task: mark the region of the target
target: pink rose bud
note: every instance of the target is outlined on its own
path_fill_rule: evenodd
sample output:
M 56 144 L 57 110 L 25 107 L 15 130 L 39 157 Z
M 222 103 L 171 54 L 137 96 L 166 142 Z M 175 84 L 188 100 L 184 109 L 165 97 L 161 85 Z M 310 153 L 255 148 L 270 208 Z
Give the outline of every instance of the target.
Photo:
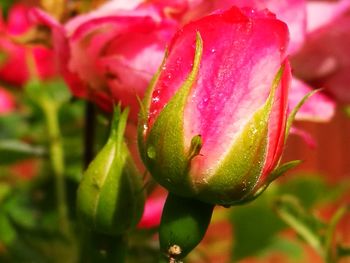
M 152 175 L 157 181 L 171 192 L 184 197 L 193 197 L 212 204 L 231 205 L 244 202 L 256 197 L 281 171 L 285 171 L 286 166 L 277 167 L 284 147 L 286 130 L 288 93 L 291 76 L 290 66 L 286 58 L 289 34 L 286 24 L 276 19 L 274 15 L 266 10 L 240 9 L 234 7 L 226 11 L 210 15 L 185 25 L 173 38 L 166 56 L 145 98 L 140 118 L 139 133 L 139 147 L 145 164 Z

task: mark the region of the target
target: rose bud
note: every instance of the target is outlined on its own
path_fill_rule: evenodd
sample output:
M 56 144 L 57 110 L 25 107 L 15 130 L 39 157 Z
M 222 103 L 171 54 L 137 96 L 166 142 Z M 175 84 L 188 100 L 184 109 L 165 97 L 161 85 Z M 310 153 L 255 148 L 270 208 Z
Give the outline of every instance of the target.
M 178 31 L 170 43 L 166 56 L 145 97 L 140 115 L 139 132 L 139 146 L 143 161 L 154 178 L 171 192 L 180 196 L 195 198 L 205 202 L 227 206 L 245 202 L 254 198 L 274 179 L 288 168 L 294 166 L 296 162 L 277 167 L 284 147 L 287 130 L 288 93 L 291 76 L 291 71 L 286 55 L 288 44 L 288 30 L 286 24 L 276 19 L 274 15 L 266 10 L 240 9 L 234 7 L 226 11 L 213 14 L 188 24 Z
M 89 227 L 97 232 L 113 235 L 119 235 L 136 226 L 142 215 L 144 203 L 144 194 L 142 182 L 142 177 L 137 170 L 126 145 L 123 138 L 128 114 L 127 109 L 120 115 L 120 108 L 116 108 L 115 112 L 110 135 L 106 144 L 90 164 L 84 174 L 77 193 L 77 208 L 78 214 L 82 221 Z

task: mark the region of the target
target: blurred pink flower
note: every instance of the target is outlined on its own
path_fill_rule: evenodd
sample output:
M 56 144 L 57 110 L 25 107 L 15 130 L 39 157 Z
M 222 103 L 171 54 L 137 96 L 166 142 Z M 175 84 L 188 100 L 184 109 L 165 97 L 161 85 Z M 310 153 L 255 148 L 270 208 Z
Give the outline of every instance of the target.
M 329 94 L 338 101 L 346 103 L 350 103 L 350 45 L 350 2 L 349 0 L 334 2 L 310 2 L 308 8 L 308 14 L 310 18 L 310 22 L 308 25 L 308 30 L 313 30 L 308 33 L 307 38 L 303 47 L 292 59 L 293 64 L 296 75 L 317 87 L 322 87 Z M 322 16 L 318 14 L 322 11 Z
M 30 71 L 28 63 L 31 55 L 35 64 L 35 71 L 41 79 L 46 79 L 55 76 L 56 72 L 54 61 L 53 53 L 50 49 L 43 46 L 36 45 L 31 47 L 14 42 L 14 38 L 22 35 L 26 33 L 34 27 L 34 23 L 30 20 L 29 13 L 29 8 L 21 4 L 15 4 L 9 12 L 7 22 L 0 18 L 0 53 L 2 56 L 2 60 L 0 63 L 0 79 L 14 85 L 23 85 L 30 77 Z
M 59 57 L 62 72 L 74 95 L 85 98 L 95 102 L 105 110 L 110 110 L 113 103 L 121 102 L 123 106 L 130 106 L 132 119 L 136 120 L 139 107 L 137 97 L 142 97 L 152 77 L 161 63 L 167 43 L 178 25 L 174 20 L 165 18 L 156 6 L 148 5 L 142 5 L 131 10 L 121 9 L 116 0 L 104 6 L 87 14 L 78 16 L 62 26 L 39 10 L 33 10 L 38 20 L 52 28 L 56 35 L 54 43 L 56 47 L 56 53 Z
M 157 187 L 147 199 L 142 217 L 138 225 L 138 228 L 151 228 L 158 227 L 160 223 L 163 208 L 166 198 L 166 192 L 163 188 Z
M 335 102 L 330 98 L 322 93 L 321 90 L 310 97 L 307 102 L 303 105 L 301 110 L 301 114 L 297 115 L 297 119 L 303 121 L 312 121 L 321 122 L 329 120 L 333 117 L 334 113 L 335 106 Z M 292 78 L 291 91 L 289 97 L 289 108 L 294 109 L 297 105 L 303 98 L 307 94 L 312 90 L 307 84 L 296 78 Z
M 14 111 L 16 107 L 14 96 L 4 88 L 0 87 L 0 115 L 2 115 L 10 113 Z

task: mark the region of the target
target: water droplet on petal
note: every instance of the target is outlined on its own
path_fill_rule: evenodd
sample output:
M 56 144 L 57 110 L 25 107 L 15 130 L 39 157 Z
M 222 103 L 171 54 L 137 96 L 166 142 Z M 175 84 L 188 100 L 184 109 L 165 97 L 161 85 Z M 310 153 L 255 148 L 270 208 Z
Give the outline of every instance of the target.
M 149 146 L 151 147 L 148 147 L 147 152 L 147 156 L 151 159 L 155 159 L 156 157 L 156 151 L 154 147 L 153 146 Z

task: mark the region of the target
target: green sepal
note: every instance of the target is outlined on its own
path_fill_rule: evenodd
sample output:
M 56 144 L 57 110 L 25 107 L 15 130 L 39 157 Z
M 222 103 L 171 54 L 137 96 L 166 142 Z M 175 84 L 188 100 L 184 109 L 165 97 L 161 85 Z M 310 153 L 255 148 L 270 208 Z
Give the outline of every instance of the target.
M 138 145 L 139 151 L 141 158 L 145 163 L 147 159 L 145 141 L 145 133 L 147 132 L 148 128 L 148 114 L 152 97 L 152 94 L 156 85 L 165 63 L 168 56 L 168 49 L 166 49 L 161 65 L 158 69 L 154 76 L 152 78 L 148 87 L 145 93 L 144 98 L 141 102 L 139 98 L 140 97 L 137 97 L 139 102 L 140 108 L 140 110 L 138 118 L 138 131 L 137 129 L 138 137 Z
M 290 161 L 276 167 L 270 174 L 267 179 L 267 183 L 269 184 L 284 174 L 288 171 L 294 168 L 299 165 L 299 164 L 303 162 L 300 160 L 292 160 L 294 161 Z
M 192 87 L 195 82 L 199 70 L 202 53 L 202 40 L 199 33 L 197 33 L 195 54 L 192 71 L 173 97 L 159 114 L 156 120 L 148 134 L 145 145 L 140 147 L 140 150 L 144 152 L 144 161 L 148 169 L 156 180 L 167 189 L 173 192 L 188 196 L 193 194 L 193 189 L 187 173 L 189 164 L 189 154 L 185 148 L 184 143 L 183 113 L 188 96 Z M 144 140 L 144 135 L 139 133 L 139 138 L 142 136 L 141 140 Z
M 200 135 L 197 135 L 192 138 L 190 148 L 188 154 L 188 161 L 190 162 L 195 156 L 199 155 L 200 151 L 202 147 L 202 140 Z
M 295 160 L 283 164 L 274 169 L 269 175 L 265 183 L 258 188 L 253 194 L 246 197 L 242 201 L 238 203 L 240 205 L 245 204 L 254 200 L 262 194 L 272 182 L 278 178 L 283 175 L 288 171 L 294 168 L 299 165 L 302 161 L 300 160 Z
M 316 93 L 320 91 L 321 90 L 313 90 L 305 95 L 293 109 L 290 113 L 287 120 L 285 135 L 285 141 L 287 140 L 291 127 L 295 119 L 296 115 L 299 110 L 305 103 L 308 99 Z
M 275 77 L 271 89 L 269 96 L 263 106 L 258 110 L 255 113 L 248 123 L 244 127 L 227 155 L 218 166 L 212 175 L 208 175 L 206 181 L 199 190 L 199 196 L 200 200 L 225 206 L 235 205 L 246 201 L 246 199 L 250 199 L 256 185 L 259 179 L 265 163 L 267 144 L 269 118 L 273 104 L 276 90 L 279 85 L 281 79 L 285 68 L 281 67 Z
M 127 147 L 124 141 L 124 133 L 127 121 L 128 109 L 120 114 L 120 107 L 116 107 L 114 113 L 110 135 L 106 144 L 90 164 L 84 174 L 77 193 L 77 208 L 78 214 L 82 221 L 90 228 L 98 232 L 113 235 L 120 235 L 136 225 L 141 217 L 143 211 L 144 201 L 144 196 L 141 177 L 131 157 Z
M 214 205 L 204 203 L 195 199 L 181 197 L 173 194 L 169 193 L 166 200 L 164 207 L 159 230 L 159 235 L 160 247 L 162 254 L 162 256 L 168 260 L 167 262 L 174 262 L 172 260 L 176 260 L 184 258 L 187 254 L 197 246 L 203 238 L 209 225 L 213 213 Z

